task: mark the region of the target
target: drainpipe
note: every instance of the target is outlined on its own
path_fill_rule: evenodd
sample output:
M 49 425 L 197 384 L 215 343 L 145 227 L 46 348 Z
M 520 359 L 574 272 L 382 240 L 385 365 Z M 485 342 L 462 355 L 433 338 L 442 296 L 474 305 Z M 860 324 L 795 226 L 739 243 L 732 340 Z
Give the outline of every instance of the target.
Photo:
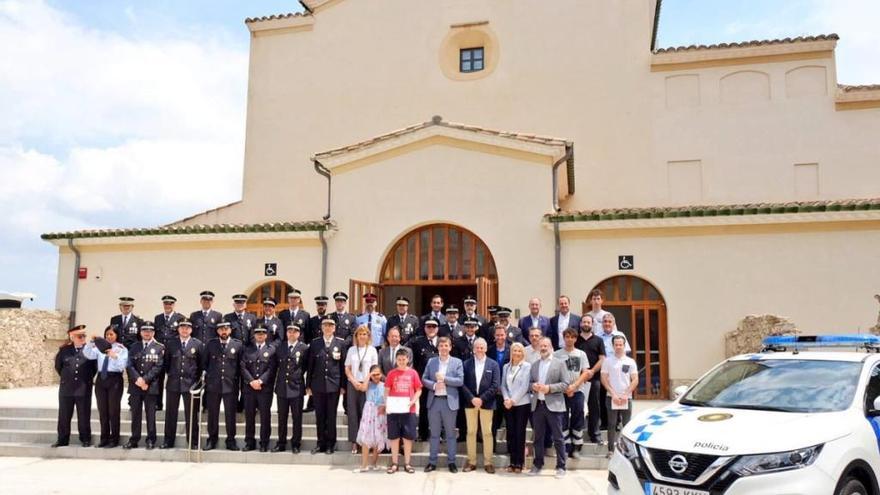
M 72 290 L 70 308 L 70 328 L 74 327 L 76 324 L 76 310 L 78 295 L 79 273 L 81 262 L 81 253 L 74 245 L 73 238 L 68 238 L 68 246 L 75 255 L 75 263 L 73 273 L 74 273 Z
M 561 209 L 559 204 L 558 185 L 558 176 L 557 171 L 560 166 L 570 160 L 573 155 L 573 143 L 566 143 L 566 151 L 563 157 L 556 161 L 552 167 L 552 198 L 553 214 L 558 213 Z M 559 222 L 553 222 L 554 240 L 554 262 L 555 292 L 556 300 L 558 300 L 561 294 L 561 244 Z
M 329 222 L 331 215 L 331 184 L 332 180 L 330 171 L 317 160 L 313 158 L 314 170 L 320 175 L 327 179 L 327 211 L 323 218 L 325 222 Z M 328 256 L 328 248 L 325 236 L 325 230 L 319 231 L 319 238 L 321 243 L 322 249 L 321 276 L 321 294 L 326 295 L 327 264 Z

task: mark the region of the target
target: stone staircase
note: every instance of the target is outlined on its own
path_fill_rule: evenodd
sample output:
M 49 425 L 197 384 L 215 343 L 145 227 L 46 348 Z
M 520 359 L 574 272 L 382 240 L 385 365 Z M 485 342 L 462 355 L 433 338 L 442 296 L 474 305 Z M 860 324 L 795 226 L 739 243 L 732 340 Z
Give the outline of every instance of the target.
M 115 460 L 132 459 L 158 461 L 187 461 L 188 455 L 185 445 L 183 411 L 179 413 L 177 448 L 148 450 L 144 449 L 146 430 L 144 426 L 139 449 L 80 448 L 77 435 L 77 420 L 73 418 L 71 429 L 71 447 L 50 448 L 56 437 L 57 409 L 34 407 L 0 407 L 0 456 L 56 458 L 73 458 Z M 337 451 L 332 455 L 322 454 L 312 455 L 308 452 L 316 445 L 315 413 L 303 413 L 302 453 L 296 454 L 288 452 L 270 453 L 228 451 L 224 449 L 225 432 L 221 413 L 219 449 L 201 453 L 201 462 L 222 462 L 354 466 L 360 463 L 360 456 L 350 454 L 351 445 L 347 440 L 346 416 L 340 411 L 337 416 Z M 568 469 L 607 469 L 606 448 L 595 444 L 584 444 L 580 459 L 568 459 Z M 506 447 L 503 428 L 499 432 L 494 463 L 496 467 L 507 466 Z M 413 451 L 413 466 L 425 466 L 428 458 L 428 442 L 416 442 Z M 126 441 L 130 432 L 130 413 L 123 404 L 121 431 L 122 442 Z M 93 410 L 91 417 L 93 444 L 97 442 L 100 429 L 97 410 Z M 164 426 L 164 411 L 157 412 L 158 446 L 162 441 Z M 236 440 L 243 447 L 244 417 L 239 413 Z M 466 460 L 464 441 L 458 444 L 458 466 L 462 467 Z M 277 433 L 277 416 L 274 410 L 272 414 L 273 437 L 270 445 L 274 445 Z M 202 440 L 206 438 L 206 415 L 202 415 Z M 444 445 L 441 445 L 440 465 L 446 464 Z M 556 460 L 550 458 L 544 463 L 551 467 Z M 379 463 L 387 463 L 388 455 L 383 455 Z M 196 456 L 193 451 L 191 456 L 194 461 Z

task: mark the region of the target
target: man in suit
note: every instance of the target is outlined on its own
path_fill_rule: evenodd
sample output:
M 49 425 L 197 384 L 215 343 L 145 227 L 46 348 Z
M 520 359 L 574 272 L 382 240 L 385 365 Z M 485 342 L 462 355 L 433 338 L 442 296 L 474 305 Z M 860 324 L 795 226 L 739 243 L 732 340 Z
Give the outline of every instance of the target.
M 425 473 L 435 471 L 437 465 L 441 432 L 445 432 L 447 451 L 447 464 L 449 471 L 453 473 L 457 472 L 457 467 L 455 463 L 457 448 L 455 425 L 459 403 L 459 390 L 463 383 L 464 374 L 462 361 L 450 355 L 451 349 L 451 339 L 447 337 L 440 337 L 438 343 L 438 356 L 434 357 L 429 360 L 422 377 L 423 386 L 428 390 L 427 404 L 430 434 L 430 447 L 428 464 L 425 469 Z
M 486 323 L 486 319 L 477 313 L 476 314 L 477 299 L 471 295 L 466 295 L 463 300 L 464 312 L 461 316 L 460 320 L 463 322 L 466 318 L 470 318 L 475 319 L 479 322 L 479 327 L 481 327 Z
M 403 345 L 408 345 L 409 341 L 416 336 L 421 325 L 418 317 L 408 313 L 409 306 L 410 302 L 408 298 L 399 296 L 396 300 L 396 307 L 397 313 L 389 318 L 387 324 L 387 328 L 398 327 L 400 334 L 400 340 Z M 394 360 L 392 354 L 392 364 L 391 369 L 395 368 Z
M 383 375 L 387 375 L 389 371 L 393 370 L 396 366 L 396 352 L 400 349 L 405 349 L 408 354 L 408 367 L 413 366 L 413 353 L 411 349 L 401 344 L 401 336 L 400 329 L 395 326 L 390 327 L 386 335 L 387 345 L 379 350 L 379 362 Z
M 336 326 L 336 319 L 332 316 L 328 316 L 321 322 L 322 335 L 311 341 L 307 372 L 307 393 L 314 396 L 317 434 L 318 441 L 316 447 L 311 451 L 312 455 L 322 452 L 332 455 L 335 451 L 337 434 L 336 423 L 336 414 L 341 390 L 343 389 L 345 340 L 335 336 Z
M 235 440 L 236 430 L 236 415 L 238 394 L 240 379 L 239 372 L 240 360 L 244 349 L 241 341 L 231 338 L 231 325 L 225 321 L 219 323 L 216 328 L 218 337 L 208 342 L 205 355 L 205 361 L 203 365 L 206 370 L 205 397 L 208 415 L 208 437 L 204 450 L 211 450 L 216 448 L 219 435 L 219 423 L 220 405 L 222 400 L 224 409 L 227 450 L 238 451 L 239 449 Z
M 505 329 L 506 339 L 508 344 L 518 342 L 524 345 L 528 343 L 522 331 L 518 327 L 511 324 L 510 321 L 511 309 L 506 307 L 499 307 L 496 314 L 499 323 Z M 493 339 L 494 337 L 494 331 L 493 333 Z
M 487 346 L 485 339 L 477 338 L 474 344 L 474 356 L 464 363 L 464 380 L 461 395 L 464 404 L 467 423 L 467 463 L 464 468 L 464 473 L 476 470 L 477 454 L 477 443 L 476 439 L 478 427 L 482 430 L 484 467 L 487 473 L 492 474 L 496 471 L 493 462 L 493 442 L 491 425 L 497 392 L 500 388 L 501 371 L 497 363 L 486 356 Z
M 139 328 L 143 323 L 142 319 L 133 314 L 134 299 L 130 297 L 119 297 L 119 304 L 120 314 L 111 317 L 110 324 L 115 326 L 118 330 L 121 343 L 129 350 L 140 339 Z
M 275 315 L 276 302 L 274 298 L 268 297 L 263 299 L 263 316 L 258 320 L 259 326 L 261 325 L 266 331 L 266 342 L 272 345 L 285 339 L 282 333 L 284 327 L 280 318 Z M 246 346 L 254 344 L 255 341 L 253 331 L 245 343 Z
M 562 360 L 554 358 L 551 340 L 545 337 L 540 342 L 540 348 L 541 358 L 530 368 L 531 375 L 530 379 L 532 395 L 531 405 L 532 413 L 534 456 L 533 466 L 528 474 L 532 476 L 540 474 L 544 464 L 545 444 L 545 435 L 551 435 L 556 454 L 556 478 L 565 477 L 566 469 L 566 455 L 564 443 L 562 436 L 562 421 L 566 410 L 565 406 L 564 393 L 569 385 L 568 373 L 565 364 Z
M 333 294 L 336 311 L 332 313 L 336 324 L 335 335 L 345 341 L 346 347 L 351 344 L 352 335 L 357 325 L 356 320 L 356 316 L 348 312 L 346 308 L 349 297 L 345 292 L 339 291 Z M 343 349 L 343 357 L 345 353 L 347 349 Z
M 193 335 L 202 342 L 208 342 L 217 336 L 217 326 L 223 319 L 223 315 L 219 312 L 212 309 L 213 300 L 215 296 L 213 292 L 208 290 L 200 292 L 200 301 L 201 309 L 190 314 L 190 320 L 193 325 Z
M 529 308 L 529 314 L 519 319 L 518 326 L 523 336 L 527 336 L 531 328 L 540 328 L 544 336 L 549 336 L 550 320 L 549 318 L 540 314 L 542 307 L 542 303 L 540 299 L 536 297 L 529 300 L 528 306 Z
M 133 345 L 129 352 L 129 365 L 127 369 L 131 410 L 131 436 L 129 440 L 122 448 L 127 449 L 137 448 L 141 436 L 142 420 L 142 414 L 146 411 L 147 433 L 146 447 L 149 451 L 154 448 L 157 439 L 156 422 L 156 406 L 160 388 L 158 380 L 164 366 L 165 347 L 154 339 L 154 328 L 152 323 L 145 323 L 140 327 L 141 341 Z
M 445 311 L 446 322 L 441 325 L 437 334 L 442 337 L 445 336 L 450 337 L 451 341 L 456 338 L 464 335 L 464 330 L 463 326 L 459 321 L 459 311 L 457 307 L 453 305 L 448 305 Z
M 249 296 L 242 294 L 236 294 L 232 296 L 233 304 L 233 312 L 224 315 L 223 321 L 230 323 L 231 333 L 231 337 L 244 343 L 249 336 L 252 330 L 256 325 L 257 316 L 246 311 L 246 304 Z
M 430 318 L 433 318 L 441 324 L 447 323 L 446 322 L 445 316 L 442 311 L 444 303 L 442 296 L 436 294 L 432 296 L 430 301 L 431 311 L 428 313 L 420 317 L 420 328 L 419 333 L 423 335 L 425 322 Z
M 301 452 L 303 399 L 306 394 L 304 376 L 308 360 L 309 345 L 304 343 L 300 340 L 301 328 L 294 321 L 286 326 L 287 340 L 276 347 L 275 357 L 277 364 L 277 375 L 275 383 L 275 392 L 277 397 L 278 421 L 278 440 L 271 452 L 278 452 L 285 451 L 287 443 L 287 430 L 288 414 L 290 414 L 292 426 L 292 434 L 290 440 L 291 452 L 295 454 Z
M 161 300 L 163 305 L 163 312 L 155 315 L 153 322 L 155 329 L 155 336 L 156 340 L 164 345 L 169 341 L 178 337 L 177 327 L 180 320 L 186 317 L 182 314 L 174 311 L 174 307 L 177 300 L 174 296 L 168 295 L 164 295 Z M 164 369 L 158 380 L 160 387 L 157 403 L 157 411 L 163 410 L 163 405 L 165 374 Z
M 278 315 L 282 323 L 282 327 L 286 330 L 292 323 L 301 329 L 300 332 L 301 335 L 307 328 L 311 317 L 309 313 L 302 308 L 301 290 L 294 288 L 287 294 L 288 304 L 288 308 L 280 312 Z M 285 340 L 284 335 L 279 335 L 279 344 Z
M 165 422 L 164 439 L 160 449 L 174 448 L 178 423 L 179 402 L 183 400 L 186 427 L 185 434 L 189 448 L 198 448 L 199 427 L 196 413 L 200 406 L 198 401 L 191 407 L 191 396 L 190 389 L 201 379 L 205 355 L 205 345 L 200 341 L 192 337 L 192 324 L 188 319 L 184 318 L 177 323 L 176 331 L 180 335 L 168 339 L 166 343 L 165 366 L 167 397 L 168 408 L 165 414 Z
M 55 357 L 54 367 L 60 378 L 59 393 L 59 404 L 57 428 L 57 441 L 50 446 L 54 448 L 69 445 L 71 422 L 75 406 L 77 415 L 79 439 L 83 447 L 91 447 L 91 429 L 90 425 L 91 409 L 91 401 L 93 380 L 97 370 L 96 361 L 88 359 L 84 352 L 86 332 L 86 325 L 78 325 L 68 330 L 69 341 L 60 347 Z
M 244 400 L 245 422 L 245 445 L 242 451 L 251 451 L 257 448 L 255 440 L 255 423 L 257 411 L 259 411 L 260 423 L 260 439 L 259 448 L 260 452 L 267 452 L 271 434 L 271 408 L 273 396 L 275 367 L 276 363 L 274 345 L 268 342 L 268 330 L 260 321 L 254 330 L 253 342 L 245 348 L 240 364 Z
M 439 330 L 439 321 L 430 316 L 424 323 L 424 330 L 425 334 L 418 337 L 412 341 L 412 349 L 414 357 L 414 367 L 418 374 L 422 376 L 426 368 L 428 361 L 439 354 L 437 346 L 439 342 L 438 332 Z M 429 436 L 429 432 L 427 400 L 427 394 L 421 394 L 420 399 L 420 405 L 418 417 L 418 441 L 422 442 L 427 440 Z
M 570 312 L 570 298 L 565 295 L 561 295 L 558 301 L 558 311 L 556 315 L 550 319 L 549 332 L 549 337 L 552 344 L 553 350 L 557 350 L 564 346 L 564 342 L 563 333 L 566 328 L 573 328 L 579 331 L 580 323 L 580 316 Z

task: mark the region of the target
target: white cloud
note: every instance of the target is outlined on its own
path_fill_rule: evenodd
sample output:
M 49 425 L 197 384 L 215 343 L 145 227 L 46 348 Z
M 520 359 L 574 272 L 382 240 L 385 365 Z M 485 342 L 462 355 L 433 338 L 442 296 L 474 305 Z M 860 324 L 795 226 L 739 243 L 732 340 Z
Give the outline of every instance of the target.
M 880 30 L 877 25 L 880 20 L 880 0 L 812 0 L 812 6 L 809 14 L 803 22 L 809 31 L 826 33 L 837 32 L 841 37 L 836 52 L 837 58 L 839 82 L 847 84 L 880 84 Z

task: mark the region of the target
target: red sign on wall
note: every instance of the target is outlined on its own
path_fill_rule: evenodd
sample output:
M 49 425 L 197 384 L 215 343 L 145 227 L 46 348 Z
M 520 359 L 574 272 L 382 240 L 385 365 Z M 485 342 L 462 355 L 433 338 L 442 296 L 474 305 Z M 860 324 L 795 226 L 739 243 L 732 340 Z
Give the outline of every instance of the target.
M 87 279 L 88 270 L 87 267 L 80 267 L 78 273 L 78 278 L 81 279 Z

